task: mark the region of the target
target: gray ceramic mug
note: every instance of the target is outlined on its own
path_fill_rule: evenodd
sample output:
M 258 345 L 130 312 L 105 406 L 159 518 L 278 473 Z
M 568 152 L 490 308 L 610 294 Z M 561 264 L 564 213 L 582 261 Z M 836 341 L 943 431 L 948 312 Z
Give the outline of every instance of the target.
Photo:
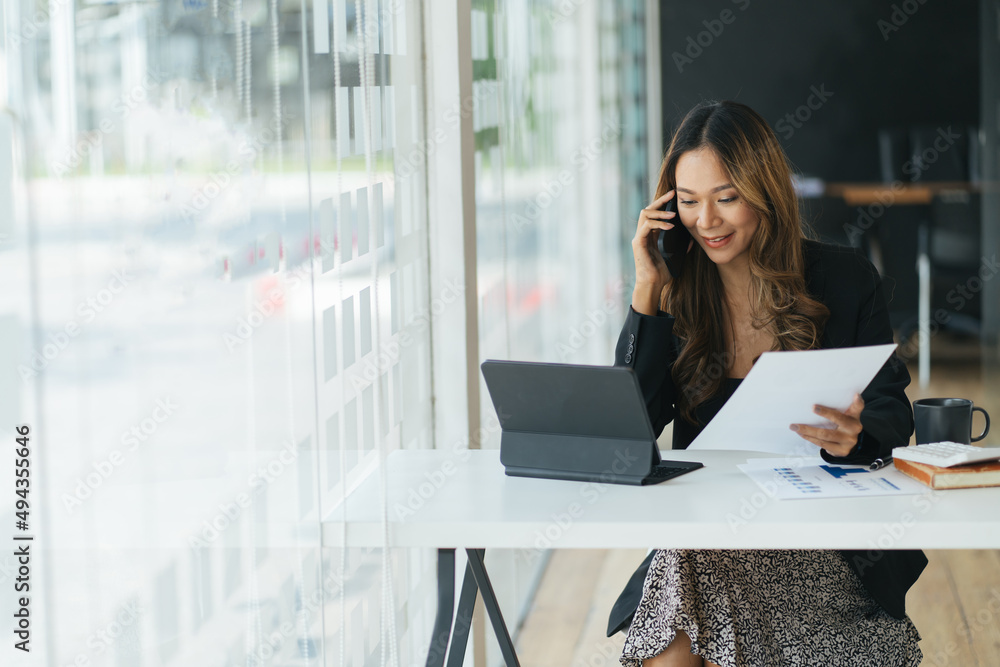
M 990 419 L 988 414 L 982 407 L 974 406 L 972 400 L 957 398 L 928 398 L 914 401 L 913 405 L 915 428 L 916 444 L 921 444 L 946 441 L 968 444 L 981 440 L 989 433 Z M 981 411 L 986 420 L 985 428 L 979 436 L 971 438 L 973 411 Z

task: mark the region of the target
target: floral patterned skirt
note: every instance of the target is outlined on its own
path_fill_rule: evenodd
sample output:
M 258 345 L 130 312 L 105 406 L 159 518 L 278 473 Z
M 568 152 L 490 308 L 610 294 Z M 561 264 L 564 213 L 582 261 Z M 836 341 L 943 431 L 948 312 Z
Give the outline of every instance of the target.
M 841 553 L 824 550 L 659 550 L 652 559 L 644 584 L 642 597 L 629 630 L 620 660 L 624 667 L 639 667 L 642 661 L 662 653 L 674 638 L 678 628 L 686 632 L 691 641 L 691 652 L 723 667 L 833 666 L 871 666 L 917 667 L 921 661 L 920 636 L 908 616 L 898 620 L 886 613 L 867 591 Z

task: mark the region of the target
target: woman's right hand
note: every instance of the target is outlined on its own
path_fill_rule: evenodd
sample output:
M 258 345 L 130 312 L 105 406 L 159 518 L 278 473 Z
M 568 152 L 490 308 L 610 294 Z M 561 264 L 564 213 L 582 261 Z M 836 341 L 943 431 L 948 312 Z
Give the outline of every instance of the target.
M 668 201 L 675 196 L 675 190 L 670 190 L 652 202 L 640 212 L 635 235 L 632 241 L 632 247 L 635 263 L 636 282 L 633 297 L 633 308 L 638 312 L 655 315 L 658 309 L 661 292 L 671 279 L 670 273 L 657 247 L 658 231 L 672 229 L 675 224 L 681 224 L 675 212 L 662 210 Z

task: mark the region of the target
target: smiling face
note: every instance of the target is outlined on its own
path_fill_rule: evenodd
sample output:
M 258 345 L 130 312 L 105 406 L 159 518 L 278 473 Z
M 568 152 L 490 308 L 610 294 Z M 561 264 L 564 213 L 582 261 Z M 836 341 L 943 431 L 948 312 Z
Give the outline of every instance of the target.
M 718 155 L 711 149 L 703 148 L 686 152 L 678 159 L 675 170 L 678 211 L 682 222 L 713 262 L 718 265 L 729 264 L 738 258 L 744 262 L 753 236 L 760 223 L 759 217 L 743 200 L 733 186 Z

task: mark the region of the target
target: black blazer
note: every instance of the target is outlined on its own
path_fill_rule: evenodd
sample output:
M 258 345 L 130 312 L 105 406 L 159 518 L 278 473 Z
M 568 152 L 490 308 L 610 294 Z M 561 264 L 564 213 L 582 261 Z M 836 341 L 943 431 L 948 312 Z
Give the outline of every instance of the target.
M 809 293 L 829 307 L 830 317 L 824 328 L 821 347 L 831 348 L 893 343 L 893 336 L 889 321 L 886 300 L 877 270 L 858 250 L 804 240 L 805 276 Z M 666 425 L 676 417 L 677 390 L 670 374 L 679 349 L 678 339 L 673 335 L 674 318 L 661 310 L 656 317 L 637 313 L 630 307 L 615 350 L 615 366 L 630 366 L 636 372 L 657 437 Z M 865 464 L 890 454 L 892 448 L 906 445 L 913 430 L 912 406 L 904 391 L 911 379 L 903 362 L 894 353 L 862 394 L 865 405 L 861 418 L 863 429 L 858 446 L 847 457 L 835 457 L 820 449 L 821 455 L 827 462 Z M 905 594 L 928 563 L 921 550 L 873 550 L 869 551 L 840 550 L 869 593 L 894 618 L 905 616 Z M 633 575 L 613 607 L 609 620 L 608 636 L 628 627 L 641 597 L 643 583 L 652 557 L 651 552 Z M 701 429 L 680 419 L 674 428 L 673 449 L 686 449 Z M 720 407 L 719 403 L 702 420 L 705 424 Z

